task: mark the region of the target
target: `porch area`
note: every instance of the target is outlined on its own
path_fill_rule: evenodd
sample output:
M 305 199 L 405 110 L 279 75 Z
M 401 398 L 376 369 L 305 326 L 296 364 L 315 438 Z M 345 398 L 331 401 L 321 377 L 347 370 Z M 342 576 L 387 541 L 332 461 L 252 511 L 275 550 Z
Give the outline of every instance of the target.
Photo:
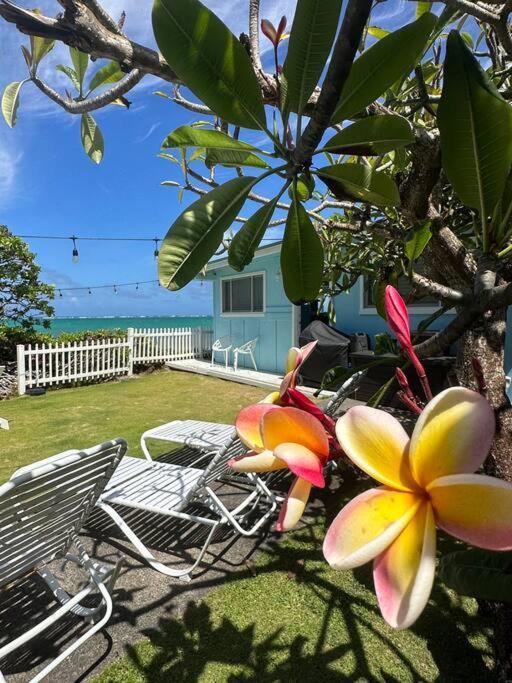
M 210 361 L 205 361 L 197 359 L 183 359 L 185 360 L 167 361 L 166 366 L 173 370 L 177 370 L 199 374 L 270 390 L 270 391 L 279 389 L 283 375 L 281 375 L 244 368 L 238 368 L 236 373 L 232 367 L 227 368 L 223 365 L 215 364 L 212 366 Z M 308 387 L 302 386 L 300 391 L 312 396 L 317 389 Z M 326 398 L 332 395 L 333 392 L 323 391 L 322 396 Z

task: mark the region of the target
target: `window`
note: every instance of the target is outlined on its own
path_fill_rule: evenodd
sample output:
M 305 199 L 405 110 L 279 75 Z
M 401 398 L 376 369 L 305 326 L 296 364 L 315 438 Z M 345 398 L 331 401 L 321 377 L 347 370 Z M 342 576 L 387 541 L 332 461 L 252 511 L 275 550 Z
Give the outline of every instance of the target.
M 239 314 L 264 313 L 264 273 L 259 273 L 253 275 L 228 278 L 221 280 L 221 309 L 223 314 Z
M 398 284 L 397 288 L 400 293 L 408 305 L 410 304 L 414 309 L 437 309 L 440 305 L 439 300 L 432 296 L 427 294 L 420 299 L 409 300 L 413 287 L 407 276 L 403 276 L 398 279 Z M 363 309 L 375 309 L 374 292 L 374 279 L 365 276 L 363 282 L 364 289 L 363 298 Z

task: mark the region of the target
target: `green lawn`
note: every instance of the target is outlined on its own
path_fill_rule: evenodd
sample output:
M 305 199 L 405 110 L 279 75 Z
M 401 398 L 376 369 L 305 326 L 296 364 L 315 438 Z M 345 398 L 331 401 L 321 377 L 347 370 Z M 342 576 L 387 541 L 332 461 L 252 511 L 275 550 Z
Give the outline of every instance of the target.
M 24 396 L 0 403 L 0 415 L 10 421 L 10 431 L 1 431 L 0 436 L 2 446 L 0 464 L 0 482 L 8 478 L 16 468 L 71 448 L 85 448 L 115 437 L 124 437 L 128 442 L 131 455 L 141 454 L 139 442 L 140 435 L 146 430 L 175 419 L 199 419 L 216 422 L 232 423 L 238 411 L 248 403 L 260 400 L 265 394 L 264 390 L 189 373 L 162 371 L 147 375 L 142 375 L 132 379 L 82 387 L 50 391 L 39 397 Z M 155 442 L 155 453 L 159 452 L 159 443 Z M 169 449 L 160 442 L 162 452 Z
M 428 607 L 413 629 L 397 633 L 384 624 L 375 605 L 370 566 L 353 572 L 338 572 L 329 568 L 322 559 L 321 545 L 327 523 L 347 499 L 369 485 L 347 476 L 337 493 L 325 494 L 314 523 L 288 536 L 249 569 L 231 576 L 200 603 L 190 605 L 182 619 L 162 619 L 136 648 L 126 648 L 126 656 L 103 671 L 96 683 L 163 683 L 169 681 L 213 683 L 248 681 L 322 682 L 327 681 L 478 681 L 482 683 L 493 680 L 489 624 L 479 615 L 475 601 L 459 598 L 438 585 Z M 2 446 L 0 480 L 6 479 L 16 467 L 72 447 L 85 447 L 116 436 L 127 438 L 132 453 L 139 453 L 139 436 L 144 430 L 177 417 L 231 422 L 241 407 L 264 396 L 264 391 L 207 377 L 173 372 L 161 372 L 126 381 L 51 392 L 42 397 L 23 397 L 1 403 L 0 414 L 11 421 L 11 432 L 1 432 Z
M 371 566 L 352 572 L 340 572 L 330 569 L 322 559 L 321 548 L 326 523 L 323 511 L 312 525 L 289 535 L 261 558 L 250 570 L 231 576 L 223 586 L 213 591 L 199 604 L 190 603 L 181 619 L 164 619 L 151 631 L 144 634 L 149 638 L 134 648 L 128 646 L 126 656 L 104 670 L 94 683 L 166 683 L 170 681 L 212 683 L 249 681 L 272 682 L 380 681 L 385 682 L 445 681 L 449 682 L 476 681 L 483 683 L 493 681 L 489 623 L 478 615 L 475 601 L 458 597 L 438 585 L 434 591 L 431 602 L 416 625 L 408 631 L 394 631 L 384 623 L 377 609 L 372 585 Z M 336 493 L 327 496 L 329 518 L 338 510 L 343 499 Z M 348 480 L 342 488 L 352 494 L 361 486 L 358 482 Z

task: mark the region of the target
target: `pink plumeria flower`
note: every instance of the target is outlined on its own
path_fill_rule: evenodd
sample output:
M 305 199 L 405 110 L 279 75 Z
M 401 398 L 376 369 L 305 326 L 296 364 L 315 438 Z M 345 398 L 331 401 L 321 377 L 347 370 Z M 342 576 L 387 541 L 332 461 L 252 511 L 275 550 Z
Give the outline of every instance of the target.
M 434 580 L 436 549 L 436 527 L 474 546 L 497 551 L 512 550 L 512 485 L 493 477 L 473 473 L 483 464 L 491 446 L 495 428 L 494 414 L 489 404 L 480 394 L 461 387 L 454 387 L 442 392 L 429 402 L 419 418 L 410 439 L 398 421 L 385 412 L 364 406 L 352 408 L 338 421 L 336 431 L 340 444 L 349 458 L 365 472 L 383 485 L 358 496 L 342 509 L 328 530 L 323 547 L 325 557 L 331 566 L 340 569 L 353 569 L 373 559 L 375 589 L 383 617 L 393 628 L 406 629 L 419 617 L 429 598 Z
M 248 407 L 241 411 L 236 422 L 236 427 L 240 440 L 251 450 L 248 454 L 230 461 L 229 465 L 238 472 L 255 473 L 269 472 L 288 468 L 295 476 L 286 498 L 281 508 L 276 527 L 277 531 L 287 531 L 295 527 L 301 518 L 308 500 L 312 486 L 323 488 L 325 484 L 323 469 L 329 454 L 329 442 L 326 432 L 318 420 L 308 413 L 293 407 L 279 407 L 271 404 L 259 403 Z
M 261 22 L 261 29 L 264 35 L 272 42 L 275 47 L 277 47 L 281 40 L 283 36 L 285 28 L 286 28 L 287 20 L 285 16 L 282 16 L 277 29 L 275 28 L 273 24 L 270 20 L 264 19 Z

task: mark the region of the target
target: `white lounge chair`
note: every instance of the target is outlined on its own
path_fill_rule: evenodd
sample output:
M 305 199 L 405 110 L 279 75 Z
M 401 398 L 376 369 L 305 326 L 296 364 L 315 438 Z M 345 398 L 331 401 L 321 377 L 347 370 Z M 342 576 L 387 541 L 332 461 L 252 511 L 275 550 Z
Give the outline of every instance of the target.
M 92 510 L 99 496 L 126 451 L 126 443 L 120 439 L 83 451 L 68 451 L 18 470 L 7 483 L 0 486 L 0 591 L 37 572 L 61 606 L 21 635 L 5 643 L 6 633 L 0 634 L 0 661 L 42 633 L 66 615 L 72 613 L 92 623 L 91 627 L 40 671 L 31 681 L 40 681 L 73 652 L 104 626 L 109 620 L 113 607 L 111 593 L 120 569 L 121 560 L 112 569 L 101 565 L 90 558 L 77 535 Z M 48 563 L 60 556 L 82 567 L 88 579 L 87 585 L 74 596 L 69 595 L 49 569 Z M 99 601 L 95 607 L 82 606 L 83 600 L 93 592 L 99 592 Z M 76 548 L 76 555 L 68 553 L 72 545 Z M 5 680 L 0 672 L 0 682 Z
M 225 360 L 225 366 L 227 370 L 229 363 L 229 354 L 232 348 L 232 342 L 230 337 L 226 336 L 218 339 L 213 343 L 211 351 L 211 364 L 213 368 L 215 360 L 215 354 L 218 353 L 224 354 Z
M 256 338 L 242 344 L 240 347 L 233 348 L 234 362 L 234 371 L 236 372 L 238 368 L 238 361 L 240 355 L 249 355 L 252 361 L 255 371 L 258 370 L 255 359 L 253 353 L 256 347 L 258 339 Z
M 154 461 L 145 447 L 145 459 L 126 457 L 107 486 L 97 505 L 108 514 L 144 559 L 156 570 L 168 576 L 189 580 L 192 572 L 202 560 L 218 527 L 229 525 L 236 533 L 246 536 L 254 535 L 274 512 L 278 502 L 275 496 L 255 474 L 245 475 L 245 480 L 249 486 L 243 492 L 243 500 L 233 509 L 229 509 L 213 487 L 214 483 L 232 472 L 228 465 L 228 461 L 245 450 L 231 427 L 231 438 L 225 440 L 221 446 L 210 447 L 208 452 L 200 451 L 198 459 L 190 466 Z M 124 509 L 133 509 L 199 524 L 208 527 L 209 531 L 195 561 L 183 569 L 175 569 L 164 564 L 157 559 L 128 523 L 128 515 L 123 514 Z M 257 509 L 262 505 L 267 509 L 258 511 L 258 517 L 254 523 L 244 526 L 246 517 Z M 209 462 L 204 469 L 193 466 L 206 458 Z M 190 512 L 190 506 L 201 507 L 199 512 Z

